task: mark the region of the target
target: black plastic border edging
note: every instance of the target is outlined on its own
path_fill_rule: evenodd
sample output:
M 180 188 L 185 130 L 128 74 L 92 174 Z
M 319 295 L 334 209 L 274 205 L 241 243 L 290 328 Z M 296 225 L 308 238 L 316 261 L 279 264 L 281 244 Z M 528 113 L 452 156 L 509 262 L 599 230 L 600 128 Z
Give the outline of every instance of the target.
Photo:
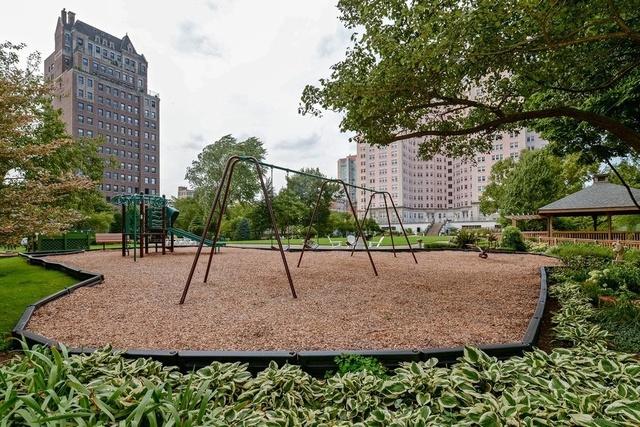
M 463 356 L 464 346 L 451 348 L 432 348 L 405 350 L 343 350 L 290 352 L 286 351 L 220 351 L 129 349 L 122 354 L 128 358 L 146 357 L 159 361 L 168 366 L 178 366 L 183 372 L 204 367 L 215 361 L 222 362 L 236 362 L 247 363 L 250 372 L 257 372 L 267 367 L 272 360 L 279 365 L 286 363 L 300 365 L 302 369 L 314 375 L 319 375 L 336 368 L 335 357 L 344 354 L 356 354 L 377 359 L 388 368 L 397 367 L 401 362 L 420 361 L 437 358 L 439 365 L 451 365 Z M 72 268 L 62 263 L 42 259 L 41 256 L 70 254 L 66 252 L 42 254 L 22 254 L 30 263 L 65 272 L 82 281 L 46 297 L 27 307 L 12 332 L 13 336 L 24 340 L 30 345 L 39 344 L 49 346 L 59 346 L 58 342 L 26 329 L 35 310 L 49 302 L 69 294 L 78 288 L 102 283 L 104 279 L 103 275 Z M 522 355 L 526 351 L 531 350 L 537 343 L 541 323 L 547 300 L 547 267 L 540 267 L 540 291 L 534 314 L 530 320 L 522 341 L 502 344 L 492 344 L 476 346 L 489 355 L 501 359 Z M 93 348 L 68 348 L 69 354 L 90 354 L 96 350 Z

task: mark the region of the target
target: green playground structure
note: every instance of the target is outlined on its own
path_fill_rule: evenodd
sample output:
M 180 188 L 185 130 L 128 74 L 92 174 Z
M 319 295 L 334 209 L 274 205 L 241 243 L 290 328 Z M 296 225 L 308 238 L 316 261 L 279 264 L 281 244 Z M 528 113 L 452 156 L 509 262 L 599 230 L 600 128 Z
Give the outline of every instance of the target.
M 160 245 L 163 256 L 166 252 L 168 238 L 170 242 L 168 249 L 172 252 L 174 251 L 176 237 L 193 241 L 195 246 L 201 241 L 202 237 L 173 226 L 179 214 L 178 210 L 168 205 L 165 195 L 161 196 L 142 194 L 133 194 L 129 195 L 117 195 L 111 199 L 112 204 L 121 206 L 122 221 L 121 225 L 122 243 L 122 256 L 127 256 L 132 247 L 135 261 L 138 255 L 140 258 L 149 253 L 149 246 L 154 245 L 157 253 Z M 212 240 L 205 239 L 204 244 L 212 247 Z M 218 242 L 216 246 L 217 251 L 226 244 Z

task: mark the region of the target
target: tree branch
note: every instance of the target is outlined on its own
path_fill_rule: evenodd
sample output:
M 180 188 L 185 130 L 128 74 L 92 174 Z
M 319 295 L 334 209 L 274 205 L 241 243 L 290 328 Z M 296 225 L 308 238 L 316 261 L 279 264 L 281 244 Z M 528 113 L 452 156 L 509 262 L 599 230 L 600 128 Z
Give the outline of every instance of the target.
M 640 153 L 640 134 L 634 130 L 615 120 L 598 114 L 569 107 L 558 107 L 548 109 L 520 112 L 505 115 L 494 120 L 488 121 L 472 127 L 454 130 L 426 130 L 402 134 L 397 134 L 391 137 L 389 142 L 413 138 L 432 136 L 461 136 L 474 134 L 484 132 L 493 132 L 503 125 L 525 121 L 545 118 L 568 117 L 581 121 L 589 123 L 610 133 L 625 142 L 638 153 Z
M 570 88 L 559 86 L 547 85 L 543 82 L 532 77 L 524 75 L 524 77 L 530 80 L 544 88 L 554 90 L 571 93 L 577 93 L 575 94 L 594 92 L 610 88 L 612 86 L 640 65 L 640 61 L 637 61 L 630 64 L 625 67 L 608 81 L 607 82 L 595 87 L 578 89 Z
M 619 173 L 617 170 L 610 161 L 609 159 L 606 159 L 606 162 L 608 165 L 618 178 L 626 189 L 635 206 L 640 210 L 640 206 L 636 200 L 630 187 Z

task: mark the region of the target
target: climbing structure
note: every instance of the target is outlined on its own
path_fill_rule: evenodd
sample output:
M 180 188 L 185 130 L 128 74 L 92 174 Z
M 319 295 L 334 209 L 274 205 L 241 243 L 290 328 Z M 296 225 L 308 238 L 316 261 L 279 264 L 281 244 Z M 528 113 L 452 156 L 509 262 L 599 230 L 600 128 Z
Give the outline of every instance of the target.
M 132 246 L 135 261 L 137 254 L 141 258 L 148 254 L 150 244 L 155 246 L 157 253 L 160 244 L 163 256 L 166 252 L 167 244 L 167 237 L 170 236 L 170 244 L 169 248 L 173 253 L 174 247 L 174 233 L 171 233 L 172 227 L 180 211 L 168 206 L 165 196 L 160 196 L 141 194 L 132 195 L 119 195 L 112 198 L 112 203 L 121 206 L 122 220 L 121 224 L 122 234 L 122 255 L 126 256 Z

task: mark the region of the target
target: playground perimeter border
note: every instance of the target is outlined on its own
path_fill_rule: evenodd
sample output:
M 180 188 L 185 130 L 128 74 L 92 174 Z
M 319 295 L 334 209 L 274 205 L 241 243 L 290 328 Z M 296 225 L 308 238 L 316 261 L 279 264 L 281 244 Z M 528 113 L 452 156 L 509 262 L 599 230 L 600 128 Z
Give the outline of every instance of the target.
M 257 372 L 266 368 L 271 360 L 281 365 L 285 363 L 297 365 L 310 374 L 321 375 L 325 372 L 336 368 L 335 357 L 344 354 L 356 354 L 377 359 L 388 368 L 397 367 L 400 362 L 423 361 L 436 357 L 440 366 L 445 366 L 455 363 L 463 354 L 464 347 L 450 347 L 401 350 L 330 350 L 289 352 L 285 351 L 222 351 L 133 349 L 121 350 L 124 357 L 131 358 L 141 357 L 154 359 L 168 366 L 176 366 L 184 372 L 204 367 L 215 361 L 247 363 L 250 371 Z M 40 300 L 27 307 L 12 332 L 13 336 L 25 341 L 30 345 L 60 346 L 58 342 L 26 329 L 35 310 L 48 303 L 71 293 L 80 287 L 97 285 L 103 282 L 104 278 L 103 274 L 76 269 L 62 263 L 50 261 L 42 258 L 51 255 L 61 255 L 84 252 L 74 251 L 59 253 L 27 253 L 21 254 L 29 263 L 64 272 L 81 281 L 75 284 Z M 502 359 L 521 355 L 535 346 L 539 337 L 541 324 L 548 296 L 547 273 L 550 267 L 541 267 L 539 296 L 534 313 L 530 320 L 522 341 L 500 344 L 489 344 L 476 346 L 489 355 Z M 70 354 L 91 354 L 95 348 L 67 348 Z M 416 249 L 416 251 L 429 250 L 450 250 L 452 249 Z

